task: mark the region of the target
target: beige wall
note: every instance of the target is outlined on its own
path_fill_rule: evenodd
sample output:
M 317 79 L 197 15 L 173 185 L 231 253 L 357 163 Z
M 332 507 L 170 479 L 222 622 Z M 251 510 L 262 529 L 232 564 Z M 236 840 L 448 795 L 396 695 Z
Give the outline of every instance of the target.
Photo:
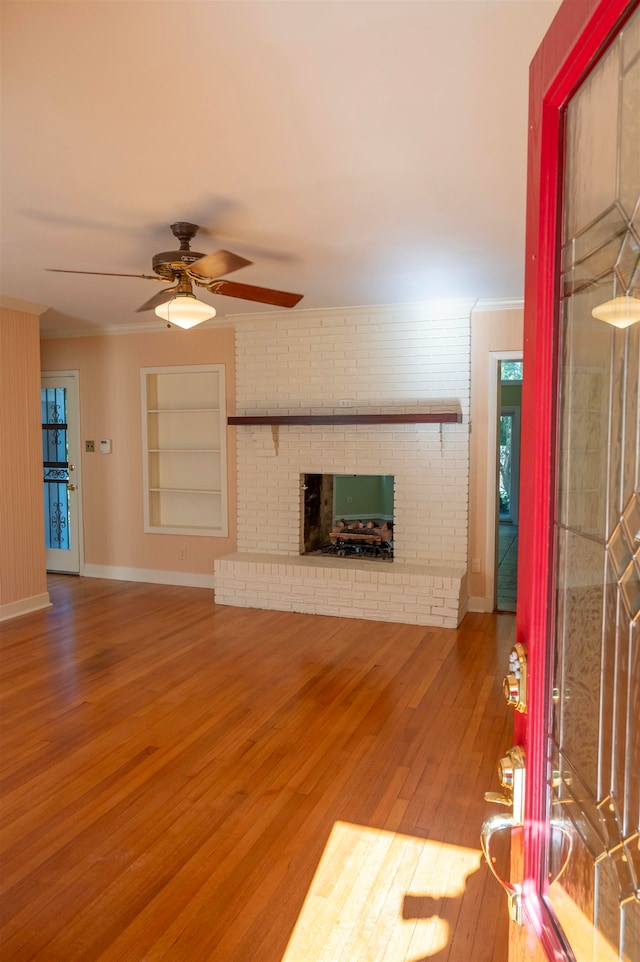
M 471 409 L 469 536 L 469 593 L 473 610 L 491 610 L 492 602 L 488 569 L 494 559 L 487 559 L 488 520 L 487 516 L 488 486 L 487 482 L 488 466 L 489 430 L 495 430 L 495 423 L 489 424 L 489 376 L 491 352 L 523 351 L 523 309 L 494 311 L 476 311 L 472 313 L 471 332 Z M 472 559 L 480 559 L 480 572 L 472 572 Z
M 162 571 L 211 576 L 214 559 L 236 550 L 236 469 L 235 430 L 228 431 L 229 499 L 230 528 L 228 538 L 143 534 L 143 518 L 140 392 L 140 367 L 174 364 L 219 363 L 226 364 L 228 413 L 235 412 L 235 381 L 234 330 L 215 328 L 194 331 L 52 339 L 40 342 L 43 371 L 79 370 L 82 439 L 112 438 L 112 455 L 82 454 L 85 563 L 89 566 L 126 570 Z M 2 415 L 0 427 L 3 453 L 11 450 L 11 460 L 4 456 L 0 465 L 4 496 L 0 509 L 3 536 L 0 540 L 0 612 L 18 612 L 47 603 L 44 554 L 44 531 L 41 503 L 38 319 L 35 315 L 2 309 L 0 330 Z M 469 559 L 480 559 L 481 571 L 470 573 L 470 596 L 476 602 L 487 597 L 487 513 L 488 381 L 490 352 L 522 350 L 522 310 L 474 311 L 471 324 L 471 423 L 469 533 Z M 18 478 L 14 465 L 25 465 Z M 178 558 L 182 548 L 186 548 L 187 559 Z
M 144 580 L 144 571 L 166 571 L 184 575 L 187 584 L 190 574 L 213 577 L 213 559 L 235 550 L 236 536 L 235 434 L 232 428 L 228 433 L 229 536 L 225 538 L 183 535 L 145 534 L 143 530 L 143 501 L 140 368 L 153 366 L 221 363 L 225 365 L 228 415 L 235 411 L 234 331 L 228 328 L 52 339 L 41 341 L 41 366 L 45 372 L 79 370 L 80 428 L 82 456 L 82 498 L 85 566 L 87 573 Z M 99 438 L 112 439 L 112 453 L 107 456 L 97 452 Z M 96 453 L 85 453 L 84 442 L 90 438 L 96 441 Z M 187 555 L 182 561 L 179 556 L 183 550 Z
M 0 475 L 0 621 L 49 605 L 46 581 L 42 473 L 41 415 L 40 411 L 39 320 L 37 316 L 13 310 L 0 309 Z

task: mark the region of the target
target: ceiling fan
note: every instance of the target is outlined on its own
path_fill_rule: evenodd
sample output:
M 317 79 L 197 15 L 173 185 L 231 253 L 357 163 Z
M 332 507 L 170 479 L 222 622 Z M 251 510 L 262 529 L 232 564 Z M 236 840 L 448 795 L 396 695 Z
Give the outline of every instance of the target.
M 212 306 L 196 299 L 193 290 L 193 283 L 214 293 L 285 308 L 292 308 L 302 299 L 303 295 L 286 292 L 230 281 L 220 276 L 250 265 L 251 261 L 225 250 L 219 250 L 209 255 L 190 250 L 190 242 L 199 229 L 197 225 L 187 222 L 177 222 L 169 226 L 180 243 L 180 250 L 157 253 L 152 257 L 152 268 L 158 276 L 59 269 L 46 269 L 56 272 L 142 278 L 175 285 L 156 294 L 138 308 L 137 312 L 152 310 L 160 317 L 183 328 L 190 328 L 214 316 L 216 312 Z

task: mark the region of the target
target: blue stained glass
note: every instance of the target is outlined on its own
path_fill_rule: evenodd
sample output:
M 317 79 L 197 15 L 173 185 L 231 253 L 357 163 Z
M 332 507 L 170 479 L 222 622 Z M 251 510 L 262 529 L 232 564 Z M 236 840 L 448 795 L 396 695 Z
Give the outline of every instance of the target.
M 68 476 L 66 388 L 42 388 L 41 393 L 41 402 L 45 536 L 46 548 L 70 551 L 69 497 L 67 488 Z

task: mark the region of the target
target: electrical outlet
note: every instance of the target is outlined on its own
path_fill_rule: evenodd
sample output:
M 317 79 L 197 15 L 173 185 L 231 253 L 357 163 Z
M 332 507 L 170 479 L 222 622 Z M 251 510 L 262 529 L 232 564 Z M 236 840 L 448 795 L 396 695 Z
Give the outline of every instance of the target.
M 95 450 L 95 444 L 94 440 L 86 440 L 85 443 L 85 452 L 94 452 Z
M 183 547 L 179 549 L 179 553 L 178 556 L 179 560 L 186 560 L 187 552 L 186 548 L 184 547 Z
M 339 406 L 342 408 L 349 408 L 353 406 L 353 399 L 340 399 L 339 402 Z
M 472 561 L 472 565 L 471 567 L 472 573 L 479 573 L 481 570 L 481 560 L 479 559 L 473 559 Z

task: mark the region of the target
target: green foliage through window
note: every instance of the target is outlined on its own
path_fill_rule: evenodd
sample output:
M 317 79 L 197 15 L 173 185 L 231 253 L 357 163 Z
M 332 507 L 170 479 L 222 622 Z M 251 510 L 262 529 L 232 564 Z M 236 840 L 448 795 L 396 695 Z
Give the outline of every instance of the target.
M 511 469 L 512 447 L 513 415 L 501 415 L 500 422 L 499 467 L 499 487 L 500 517 L 510 517 Z
M 500 364 L 500 375 L 501 381 L 522 381 L 523 377 L 523 361 L 502 361 Z

